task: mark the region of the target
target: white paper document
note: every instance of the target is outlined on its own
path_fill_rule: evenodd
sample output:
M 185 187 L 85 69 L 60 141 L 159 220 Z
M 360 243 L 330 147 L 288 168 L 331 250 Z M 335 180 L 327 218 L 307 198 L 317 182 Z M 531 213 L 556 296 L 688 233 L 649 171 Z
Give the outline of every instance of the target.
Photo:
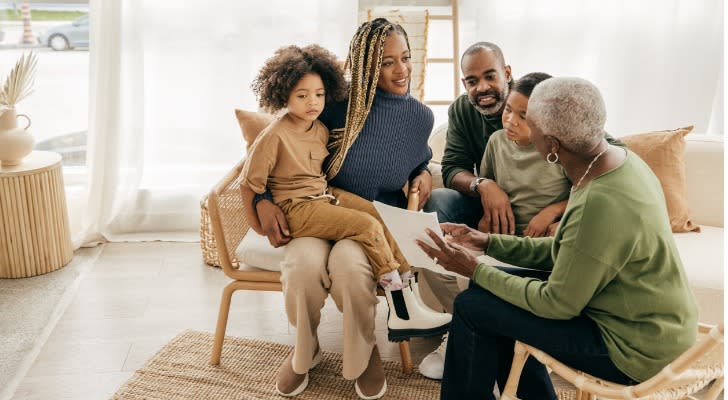
M 405 257 L 412 266 L 426 268 L 439 273 L 456 276 L 460 276 L 459 274 L 449 271 L 437 264 L 416 244 L 415 239 L 419 239 L 432 246 L 437 247 L 434 242 L 425 231 L 426 227 L 430 229 L 442 238 L 443 235 L 435 212 L 429 213 L 417 212 L 395 207 L 374 200 L 374 205 L 376 209 L 397 243 Z

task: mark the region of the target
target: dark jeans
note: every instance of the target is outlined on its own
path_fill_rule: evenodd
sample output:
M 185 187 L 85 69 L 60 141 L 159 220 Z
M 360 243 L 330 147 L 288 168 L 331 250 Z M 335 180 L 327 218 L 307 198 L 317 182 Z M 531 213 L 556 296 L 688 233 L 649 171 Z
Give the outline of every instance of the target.
M 432 191 L 430 198 L 423 208 L 425 212 L 436 212 L 440 223 L 446 222 L 457 223 L 461 223 L 477 229 L 477 225 L 483 215 L 483 210 L 479 197 L 470 197 L 452 189 L 442 188 L 438 188 Z
M 446 353 L 444 373 L 441 389 L 441 400 L 466 399 L 494 399 L 493 388 L 496 381 L 502 392 L 509 373 L 513 355 L 514 340 L 518 340 L 538 348 L 565 364 L 601 378 L 621 384 L 635 383 L 617 368 L 608 356 L 607 349 L 595 322 L 586 316 L 581 315 L 569 320 L 557 320 L 541 318 L 501 299 L 471 281 L 470 287 L 456 298 Z M 519 384 L 517 394 L 520 399 L 529 400 L 558 399 L 545 366 L 530 356 L 524 367 Z M 549 272 L 506 268 L 500 268 L 515 275 L 532 277 L 547 280 Z

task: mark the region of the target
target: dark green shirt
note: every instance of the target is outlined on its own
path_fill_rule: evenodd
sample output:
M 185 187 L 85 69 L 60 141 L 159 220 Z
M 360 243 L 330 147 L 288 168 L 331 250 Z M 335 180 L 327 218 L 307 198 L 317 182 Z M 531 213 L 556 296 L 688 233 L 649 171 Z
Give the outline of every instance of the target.
M 456 99 L 450 106 L 448 110 L 448 128 L 444 153 L 442 159 L 442 174 L 445 187 L 451 187 L 451 180 L 458 173 L 464 170 L 473 173 L 475 167 L 475 174 L 479 175 L 479 166 L 484 153 L 486 145 L 491 135 L 498 130 L 502 129 L 502 118 L 500 113 L 494 116 L 487 117 L 482 115 L 469 101 L 466 93 Z
M 598 177 L 571 194 L 567 208 L 554 238 L 522 238 L 504 235 L 491 235 L 487 255 L 510 264 L 553 271 L 547 281 L 518 277 L 483 264 L 477 267 L 473 277 L 476 283 L 504 300 L 543 318 L 568 319 L 583 314 L 595 321 L 606 344 L 610 358 L 623 373 L 640 382 L 650 378 L 694 343 L 697 335 L 697 307 L 687 281 L 671 230 L 663 194 L 659 181 L 645 163 L 629 150 L 627 158 L 622 165 Z

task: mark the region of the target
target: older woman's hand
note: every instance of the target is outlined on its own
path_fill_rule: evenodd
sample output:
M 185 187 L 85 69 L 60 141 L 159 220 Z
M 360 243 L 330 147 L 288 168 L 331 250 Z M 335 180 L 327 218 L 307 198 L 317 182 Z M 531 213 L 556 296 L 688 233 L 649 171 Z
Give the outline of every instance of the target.
M 471 278 L 478 263 L 476 257 L 467 249 L 461 245 L 453 242 L 446 242 L 429 228 L 425 231 L 437 246 L 433 247 L 421 240 L 416 239 L 417 245 L 430 257 L 434 259 L 436 263 L 442 266 L 449 271 L 455 272 L 466 277 Z
M 418 210 L 421 210 L 429 199 L 432 191 L 432 178 L 431 174 L 427 170 L 423 170 L 418 176 L 413 179 L 410 185 L 410 191 L 419 191 L 419 199 Z
M 477 251 L 485 251 L 489 243 L 489 234 L 471 228 L 464 224 L 445 223 L 441 223 L 440 227 L 446 239 L 451 243 L 457 244 L 466 248 L 467 249 Z

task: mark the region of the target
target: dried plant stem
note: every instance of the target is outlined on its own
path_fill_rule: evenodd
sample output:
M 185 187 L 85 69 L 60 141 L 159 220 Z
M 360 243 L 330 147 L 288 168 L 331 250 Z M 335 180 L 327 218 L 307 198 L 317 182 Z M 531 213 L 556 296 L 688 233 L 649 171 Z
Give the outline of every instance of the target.
M 14 67 L 0 88 L 0 114 L 6 109 L 15 107 L 16 104 L 28 96 L 33 92 L 32 87 L 33 87 L 37 61 L 37 56 L 31 51 L 27 56 L 23 54 Z

